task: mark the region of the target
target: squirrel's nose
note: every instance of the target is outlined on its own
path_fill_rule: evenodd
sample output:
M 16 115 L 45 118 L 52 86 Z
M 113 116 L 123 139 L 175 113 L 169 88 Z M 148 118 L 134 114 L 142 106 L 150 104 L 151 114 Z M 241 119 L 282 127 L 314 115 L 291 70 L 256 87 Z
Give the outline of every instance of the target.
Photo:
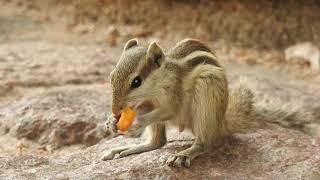
M 112 108 L 112 112 L 115 118 L 118 119 L 119 119 L 121 115 L 121 111 L 123 108 L 123 106 L 113 105 Z
M 113 104 L 112 107 L 112 113 L 115 115 L 119 113 L 121 109 L 120 106 Z

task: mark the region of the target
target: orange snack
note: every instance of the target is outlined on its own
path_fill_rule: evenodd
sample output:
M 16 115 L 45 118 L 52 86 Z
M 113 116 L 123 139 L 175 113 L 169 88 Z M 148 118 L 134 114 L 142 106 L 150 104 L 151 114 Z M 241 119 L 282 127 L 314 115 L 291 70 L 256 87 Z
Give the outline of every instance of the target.
M 124 109 L 122 113 L 118 123 L 116 125 L 118 130 L 122 131 L 123 132 L 127 131 L 132 124 L 135 118 L 136 114 L 136 113 L 132 108 L 128 107 Z

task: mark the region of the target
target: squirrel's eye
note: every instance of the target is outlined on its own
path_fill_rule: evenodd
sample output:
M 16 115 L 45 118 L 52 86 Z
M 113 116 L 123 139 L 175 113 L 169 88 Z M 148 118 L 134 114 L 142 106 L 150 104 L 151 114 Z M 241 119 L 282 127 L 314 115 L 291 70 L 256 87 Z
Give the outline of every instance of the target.
M 138 77 L 135 77 L 131 83 L 131 88 L 137 88 L 141 85 L 142 81 L 141 77 L 140 76 L 136 76 Z

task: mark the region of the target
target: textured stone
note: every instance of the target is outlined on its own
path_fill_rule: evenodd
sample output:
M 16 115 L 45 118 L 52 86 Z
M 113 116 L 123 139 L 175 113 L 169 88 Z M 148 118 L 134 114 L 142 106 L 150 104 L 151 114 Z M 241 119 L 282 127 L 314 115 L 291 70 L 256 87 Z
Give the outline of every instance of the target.
M 207 155 L 203 155 L 195 160 L 189 169 L 178 169 L 167 167 L 164 163 L 170 154 L 192 145 L 189 136 L 182 137 L 176 132 L 169 132 L 169 143 L 161 149 L 108 161 L 100 161 L 99 159 L 105 150 L 121 146 L 138 143 L 144 140 L 134 139 L 128 139 L 121 137 L 102 142 L 94 146 L 74 152 L 69 154 L 44 157 L 33 155 L 28 155 L 0 158 L 0 179 L 43 179 L 47 178 L 52 179 L 210 179 L 214 178 L 221 179 L 320 179 L 320 143 L 319 139 L 313 139 L 296 131 L 283 129 L 276 126 L 265 126 L 265 129 L 259 129 L 248 133 L 244 135 L 237 135 L 226 140 L 222 146 L 216 148 L 212 148 Z
M 108 135 L 105 128 L 103 128 L 104 117 L 102 116 L 107 112 L 110 105 L 110 101 L 106 93 L 96 90 L 74 89 L 76 90 L 61 90 L 51 91 L 25 98 L 17 102 L 8 105 L 0 110 L 0 130 L 3 134 L 7 133 L 19 139 L 23 138 L 43 144 L 50 144 L 56 147 L 60 147 L 64 145 L 69 145 L 79 143 L 84 143 L 90 145 L 95 144 Z
M 309 42 L 305 42 L 307 43 L 302 43 L 289 47 L 285 50 L 285 59 L 288 61 L 295 59 L 305 60 L 309 62 L 313 70 L 320 70 L 320 51 L 318 47 L 313 44 Z
M 58 44 L 43 42 L 20 42 L 14 43 L 0 44 L 0 97 L 4 92 L 8 91 L 14 87 L 26 87 L 53 86 L 71 84 L 87 84 L 97 82 L 104 82 L 108 80 L 109 73 L 118 58 L 106 53 L 111 49 L 98 46 L 77 46 L 62 44 Z M 122 49 L 114 49 L 112 51 L 118 52 Z

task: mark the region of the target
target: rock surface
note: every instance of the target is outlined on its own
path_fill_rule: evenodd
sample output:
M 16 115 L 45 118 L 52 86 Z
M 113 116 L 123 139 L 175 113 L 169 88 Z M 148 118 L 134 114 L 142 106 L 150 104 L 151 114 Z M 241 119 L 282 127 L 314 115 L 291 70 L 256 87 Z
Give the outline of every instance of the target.
M 38 142 L 38 143 L 50 145 L 56 148 L 61 146 L 82 143 L 90 145 L 95 144 L 108 135 L 104 127 L 105 113 L 110 107 L 110 99 L 106 92 L 94 90 L 82 89 L 72 89 L 70 90 L 59 90 L 43 93 L 36 96 L 25 98 L 17 102 L 11 103 L 0 110 L 0 131 L 3 134 L 8 134 L 19 139 L 26 139 Z
M 320 49 L 316 46 L 313 44 L 309 42 L 305 42 L 307 43 L 302 43 L 289 47 L 285 50 L 285 59 L 288 61 L 295 59 L 305 60 L 309 62 L 313 70 L 320 70 Z
M 8 43 L 0 45 L 0 91 L 6 87 L 14 87 L 21 86 L 26 87 L 49 86 L 53 86 L 71 84 L 83 84 L 95 82 L 102 82 L 106 81 L 114 63 L 118 58 L 108 53 L 111 49 L 99 47 L 94 45 L 88 46 L 72 46 L 64 44 L 55 44 L 39 41 L 41 42 L 28 42 Z M 115 52 L 119 52 L 119 49 L 112 49 Z
M 190 139 L 186 138 L 179 138 L 176 133 L 171 134 L 169 143 L 164 147 L 160 149 L 136 155 L 132 155 L 121 159 L 117 159 L 104 162 L 99 160 L 104 150 L 130 144 L 139 143 L 138 139 L 128 139 L 120 137 L 110 140 L 77 152 L 62 156 L 45 157 L 29 155 L 10 157 L 4 157 L 0 159 L 0 178 L 3 179 L 133 179 L 210 179 L 214 178 L 221 179 L 313 179 L 315 180 L 320 178 L 320 140 L 313 140 L 309 137 L 292 130 L 288 130 L 273 126 L 267 126 L 266 128 L 253 131 L 245 135 L 238 135 L 226 140 L 224 144 L 220 147 L 211 149 L 208 154 L 202 156 L 195 160 L 189 169 L 178 169 L 170 168 L 165 165 L 166 158 L 170 155 L 191 145 Z

